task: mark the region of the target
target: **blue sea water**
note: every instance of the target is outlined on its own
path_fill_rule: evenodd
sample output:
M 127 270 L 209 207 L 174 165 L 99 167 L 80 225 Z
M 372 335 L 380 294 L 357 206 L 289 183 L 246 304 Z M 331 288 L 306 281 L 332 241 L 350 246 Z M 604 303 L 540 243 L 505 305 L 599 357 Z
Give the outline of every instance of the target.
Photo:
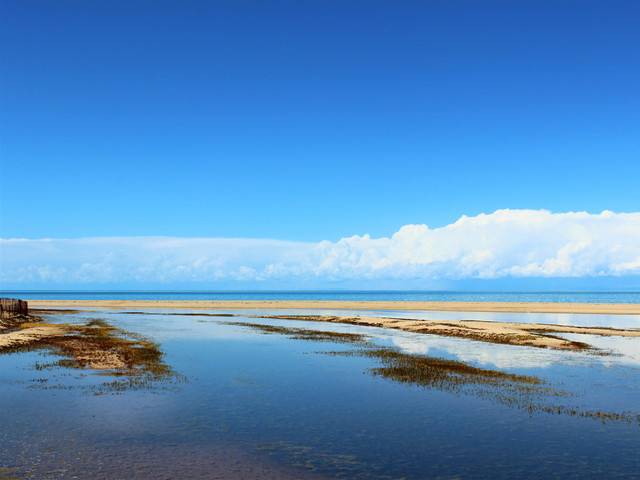
M 104 291 L 82 290 L 62 290 L 22 291 L 13 290 L 9 291 L 0 291 L 0 296 L 14 297 L 24 299 L 52 299 L 115 300 L 325 300 L 348 301 L 462 301 L 485 302 L 559 302 L 582 303 L 640 303 L 640 291 L 634 291 L 451 291 L 343 291 L 339 290 L 265 291 Z
M 184 315 L 87 311 L 68 314 L 49 314 L 46 321 L 79 324 L 98 318 L 158 344 L 165 362 L 183 377 L 169 385 L 151 383 L 148 388 L 95 393 L 93 387 L 114 379 L 89 370 L 46 365 L 57 360 L 57 351 L 37 350 L 0 355 L 0 478 L 64 479 L 68 478 L 129 479 L 212 478 L 241 479 L 412 479 L 439 478 L 484 479 L 572 478 L 577 479 L 636 478 L 640 469 L 640 423 L 636 421 L 606 421 L 578 414 L 591 411 L 626 412 L 632 419 L 640 413 L 640 351 L 637 339 L 609 345 L 615 355 L 608 356 L 485 343 L 468 340 L 365 327 L 308 322 Z M 500 390 L 497 397 L 480 392 L 399 383 L 371 374 L 377 361 L 358 354 L 359 346 L 265 334 L 245 326 L 229 324 L 227 320 L 366 334 L 376 346 L 393 346 L 404 352 L 462 361 L 470 366 L 538 377 L 545 389 L 532 391 L 531 401 L 565 405 L 564 413 L 534 410 L 509 402 L 511 390 Z M 546 397 L 546 388 L 563 390 L 567 395 Z

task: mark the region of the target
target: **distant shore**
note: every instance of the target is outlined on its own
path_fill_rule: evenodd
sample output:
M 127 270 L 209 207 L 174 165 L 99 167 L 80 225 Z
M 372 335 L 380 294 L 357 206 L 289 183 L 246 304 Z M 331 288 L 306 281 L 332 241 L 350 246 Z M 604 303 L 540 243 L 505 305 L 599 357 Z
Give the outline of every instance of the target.
M 539 313 L 602 314 L 640 315 L 640 303 L 565 303 L 543 302 L 476 302 L 442 301 L 335 301 L 239 300 L 235 301 L 221 300 L 217 301 L 111 300 L 28 300 L 29 307 L 80 308 L 101 308 L 118 310 L 131 308 L 226 310 L 263 310 L 267 309 L 300 310 L 324 309 L 329 310 L 382 310 L 483 312 Z

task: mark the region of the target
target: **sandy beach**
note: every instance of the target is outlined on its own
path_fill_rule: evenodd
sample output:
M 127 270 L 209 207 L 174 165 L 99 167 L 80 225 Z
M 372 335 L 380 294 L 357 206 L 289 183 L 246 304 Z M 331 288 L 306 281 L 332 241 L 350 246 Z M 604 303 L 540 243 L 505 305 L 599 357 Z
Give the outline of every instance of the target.
M 29 307 L 77 308 L 136 309 L 144 308 L 159 309 L 259 310 L 272 309 L 305 309 L 368 310 L 436 311 L 487 312 L 538 313 L 615 314 L 640 315 L 640 304 L 634 303 L 575 303 L 493 302 L 469 302 L 371 301 L 206 301 L 182 301 L 78 300 L 29 300 Z

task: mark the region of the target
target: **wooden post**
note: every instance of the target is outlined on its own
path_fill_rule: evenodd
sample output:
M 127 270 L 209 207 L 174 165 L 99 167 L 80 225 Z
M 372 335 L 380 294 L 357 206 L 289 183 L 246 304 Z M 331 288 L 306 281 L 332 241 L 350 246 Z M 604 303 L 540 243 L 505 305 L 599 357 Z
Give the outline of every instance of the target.
M 12 316 L 19 315 L 28 316 L 28 305 L 27 301 L 17 299 L 5 298 L 0 298 L 0 317 L 4 318 Z

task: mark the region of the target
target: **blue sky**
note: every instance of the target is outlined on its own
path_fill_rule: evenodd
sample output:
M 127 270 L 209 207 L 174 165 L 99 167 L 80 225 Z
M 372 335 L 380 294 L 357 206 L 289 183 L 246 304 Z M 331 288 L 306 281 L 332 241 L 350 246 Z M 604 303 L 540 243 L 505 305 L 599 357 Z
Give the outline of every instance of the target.
M 464 215 L 472 217 L 501 210 L 568 212 L 639 212 L 640 144 L 640 30 L 640 3 L 629 1 L 419 1 L 180 1 L 4 1 L 0 3 L 0 150 L 2 166 L 0 237 L 4 239 L 159 237 L 275 240 L 315 245 L 355 236 L 390 237 L 407 225 L 427 225 L 433 230 L 453 224 Z M 34 258 L 3 246 L 4 285 L 18 285 L 16 269 L 46 268 L 45 256 Z M 633 247 L 624 262 L 626 276 L 639 274 Z M 89 256 L 92 263 L 114 252 L 103 245 Z M 30 277 L 33 284 L 48 286 L 69 281 Z M 577 276 L 597 276 L 598 269 L 581 271 Z

